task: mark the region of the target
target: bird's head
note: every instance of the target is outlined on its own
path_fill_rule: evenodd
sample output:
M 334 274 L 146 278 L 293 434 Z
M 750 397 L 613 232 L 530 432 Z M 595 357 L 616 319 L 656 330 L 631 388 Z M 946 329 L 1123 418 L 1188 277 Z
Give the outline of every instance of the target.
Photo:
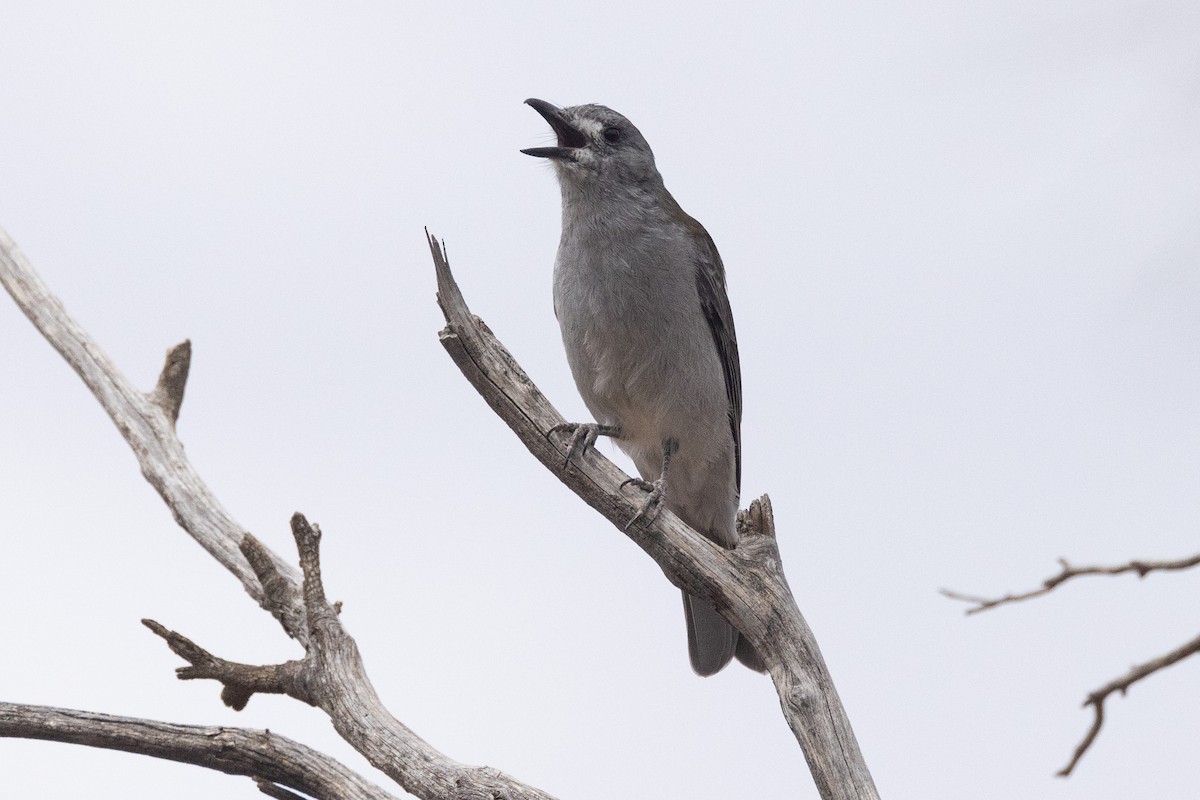
M 523 149 L 523 154 L 550 159 L 554 164 L 561 181 L 582 184 L 609 182 L 640 184 L 649 181 L 660 180 L 651 149 L 638 129 L 622 115 L 602 105 L 591 104 L 560 108 L 540 99 L 532 98 L 524 101 L 536 110 L 551 126 L 557 138 L 557 146 Z

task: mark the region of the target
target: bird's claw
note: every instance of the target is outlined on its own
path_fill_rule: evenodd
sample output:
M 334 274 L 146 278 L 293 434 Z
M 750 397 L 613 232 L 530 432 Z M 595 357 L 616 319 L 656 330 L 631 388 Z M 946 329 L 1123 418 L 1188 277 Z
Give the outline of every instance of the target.
M 666 489 L 665 479 L 661 477 L 654 482 L 650 482 L 640 478 L 630 478 L 622 482 L 620 489 L 631 484 L 649 493 L 646 499 L 632 518 L 626 524 L 623 530 L 627 530 L 644 517 L 645 524 L 652 524 L 660 513 Z
M 568 442 L 567 452 L 560 471 L 565 472 L 572 459 L 581 456 L 589 447 L 593 447 L 599 435 L 615 435 L 615 429 L 609 426 L 592 423 L 564 423 L 553 426 L 547 433 L 548 436 L 558 432 L 570 432 L 570 438 Z

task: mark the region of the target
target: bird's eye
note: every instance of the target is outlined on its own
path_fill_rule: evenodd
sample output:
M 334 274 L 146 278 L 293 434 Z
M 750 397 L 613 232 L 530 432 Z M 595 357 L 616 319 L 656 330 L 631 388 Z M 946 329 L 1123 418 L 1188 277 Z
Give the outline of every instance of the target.
M 603 138 L 610 144 L 614 144 L 620 141 L 622 137 L 622 134 L 619 128 L 613 127 L 603 129 L 602 134 Z

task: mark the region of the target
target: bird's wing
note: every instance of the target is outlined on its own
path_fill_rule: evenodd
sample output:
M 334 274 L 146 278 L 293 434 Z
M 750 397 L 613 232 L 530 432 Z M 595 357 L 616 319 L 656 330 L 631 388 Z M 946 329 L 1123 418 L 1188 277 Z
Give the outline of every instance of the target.
M 713 241 L 701 225 L 692 220 L 701 243 L 698 249 L 695 278 L 701 308 L 713 338 L 721 363 L 729 406 L 729 419 L 734 447 L 736 480 L 739 491 L 741 483 L 741 455 L 740 428 L 742 413 L 742 393 L 739 357 L 732 313 L 727 294 L 723 264 Z

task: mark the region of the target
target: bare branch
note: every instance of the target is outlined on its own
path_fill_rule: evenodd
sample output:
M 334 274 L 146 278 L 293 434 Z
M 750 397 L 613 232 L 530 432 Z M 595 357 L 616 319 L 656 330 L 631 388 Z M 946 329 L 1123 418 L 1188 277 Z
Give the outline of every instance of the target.
M 1153 572 L 1178 571 L 1200 565 L 1200 553 L 1187 558 L 1155 561 L 1135 560 L 1119 565 L 1074 567 L 1065 559 L 1059 558 L 1060 572 L 1044 580 L 1041 587 L 1027 592 L 1006 595 L 998 598 L 984 598 L 941 589 L 940 593 L 951 599 L 973 604 L 965 613 L 970 615 L 1003 605 L 1027 600 L 1048 594 L 1064 583 L 1079 577 L 1095 575 L 1119 575 L 1134 572 L 1140 579 Z M 1185 658 L 1200 651 L 1200 636 L 1193 640 L 1166 654 L 1133 668 L 1124 676 L 1114 680 L 1088 695 L 1083 705 L 1092 707 L 1094 716 L 1092 724 L 1065 767 L 1055 775 L 1067 778 L 1098 736 L 1104 721 L 1104 703 L 1111 694 L 1119 691 L 1123 696 L 1132 684 Z
M 1196 638 L 1165 654 L 1143 664 L 1134 667 L 1125 675 L 1108 683 L 1089 694 L 1083 704 L 1084 707 L 1091 706 L 1094 711 L 1093 723 L 1066 766 L 1056 774 L 1060 777 L 1066 777 L 1070 775 L 1079 761 L 1095 741 L 1104 721 L 1104 703 L 1113 692 L 1119 692 L 1124 696 L 1133 684 L 1186 658 L 1200 651 L 1200 635 Z
M 181 403 L 191 347 L 185 343 L 171 351 L 155 390 L 147 394 L 135 390 L 44 285 L 5 232 L 0 229 L 0 280 L 32 322 L 77 372 L 109 414 L 137 456 L 145 477 L 159 492 L 180 525 L 240 580 L 249 594 L 280 621 L 285 631 L 306 647 L 305 660 L 271 667 L 254 667 L 217 658 L 184 637 L 148 620 L 146 624 L 192 665 L 179 671 L 180 679 L 213 678 L 223 683 L 222 699 L 234 707 L 244 706 L 254 691 L 281 691 L 324 709 L 342 737 L 409 792 L 424 799 L 485 800 L 553 800 L 549 795 L 490 768 L 465 765 L 447 758 L 393 717 L 381 703 L 366 675 L 357 647 L 337 619 L 338 607 L 327 603 L 320 580 L 318 549 L 319 531 L 298 514 L 291 521 L 305 576 L 302 592 L 294 569 L 236 523 L 191 467 L 173 427 Z M 55 738 L 51 729 L 39 738 Z
M 122 751 L 200 766 L 233 775 L 245 776 L 287 787 L 322 800 L 392 800 L 393 796 L 363 778 L 332 758 L 285 737 L 269 732 L 237 728 L 190 726 L 41 706 L 0 703 L 0 736 L 55 741 Z
M 174 429 L 183 396 L 191 350 L 188 341 L 177 346 L 169 352 L 156 388 L 148 394 L 137 390 L 117 369 L 94 340 L 71 318 L 58 298 L 52 294 L 5 231 L 0 228 L 0 281 L 33 324 L 79 375 L 108 414 L 137 457 L 143 475 L 159 493 L 180 526 L 236 577 L 255 601 L 262 605 L 265 596 L 254 572 L 239 548 L 245 530 L 228 513 L 191 465 Z M 298 603 L 274 612 L 289 635 L 300 639 L 304 634 L 302 611 Z M 264 549 L 264 556 L 272 561 L 277 574 L 296 584 L 296 572 L 286 562 Z
M 801 746 L 822 799 L 855 800 L 879 797 L 814 637 L 796 605 L 782 571 L 769 500 L 764 495 L 742 518 L 744 536 L 734 550 L 725 550 L 699 535 L 666 508 L 652 522 L 638 521 L 625 533 L 653 558 L 673 584 L 712 601 L 719 612 L 747 637 L 767 664 L 787 720 Z M 623 531 L 638 511 L 641 495 L 620 490 L 626 475 L 593 447 L 563 468 L 565 442 L 553 442 L 549 431 L 565 421 L 481 320 L 471 314 L 452 275 L 441 245 L 426 233 L 437 275 L 438 300 L 448 324 L 440 335 L 443 346 L 471 384 L 539 461 L 594 509 Z
M 1185 570 L 1200 564 L 1200 554 L 1176 560 L 1153 561 L 1135 560 L 1122 564 L 1111 566 L 1097 566 L 1073 567 L 1064 559 L 1058 559 L 1061 569 L 1058 574 L 1044 580 L 1040 588 L 1023 593 L 1011 594 L 992 599 L 964 594 L 941 588 L 940 593 L 951 599 L 974 604 L 965 613 L 969 615 L 1007 604 L 1026 600 L 1047 594 L 1062 584 L 1077 577 L 1093 575 L 1118 575 L 1128 573 L 1136 573 L 1140 579 L 1152 572 Z

